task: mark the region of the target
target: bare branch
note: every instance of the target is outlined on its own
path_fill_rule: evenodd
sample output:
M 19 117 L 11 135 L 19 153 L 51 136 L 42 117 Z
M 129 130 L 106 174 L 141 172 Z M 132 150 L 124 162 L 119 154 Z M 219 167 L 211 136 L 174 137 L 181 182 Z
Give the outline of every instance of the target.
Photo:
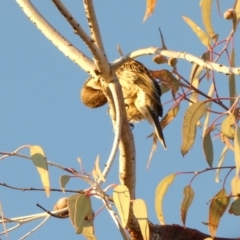
M 54 45 L 68 57 L 85 71 L 93 76 L 96 76 L 95 70 L 94 72 L 95 67 L 92 61 L 85 55 L 79 50 L 75 47 L 58 32 L 37 10 L 31 3 L 29 0 L 16 0 L 16 1 L 22 9 L 23 11 L 27 16 L 37 27 Z
M 99 71 L 100 71 L 101 75 L 107 80 L 108 79 L 109 71 L 110 71 L 109 66 L 108 60 L 105 52 L 104 47 L 102 40 L 101 35 L 98 24 L 97 19 L 95 13 L 93 2 L 92 0 L 85 0 L 83 1 L 86 15 L 90 31 L 92 39 L 95 43 L 99 50 L 102 52 L 102 56 L 100 58 L 94 59 Z
M 120 139 L 121 137 L 122 123 L 121 110 L 124 109 L 123 102 L 124 101 L 118 101 L 123 98 L 121 90 L 121 87 L 118 81 L 115 80 L 115 81 L 108 84 L 108 86 L 112 94 L 115 110 L 116 116 L 116 120 L 114 124 L 115 137 L 114 140 L 112 149 L 104 170 L 103 173 L 104 178 L 106 178 L 107 175 L 115 158 L 118 148 Z M 101 180 L 99 180 L 99 184 L 101 184 Z
M 18 240 L 21 240 L 28 238 L 27 237 L 41 227 L 50 217 L 50 215 L 46 217 L 43 221 L 30 231 L 22 237 Z
M 140 49 L 132 52 L 116 60 L 112 63 L 112 66 L 114 70 L 116 69 L 131 58 L 136 58 L 140 56 L 146 55 L 159 54 L 168 57 L 173 58 L 184 59 L 191 63 L 195 63 L 205 68 L 221 73 L 223 73 L 227 75 L 231 74 L 240 75 L 240 68 L 238 67 L 239 68 L 228 67 L 221 64 L 215 63 L 208 61 L 206 61 L 200 58 L 194 56 L 186 52 L 177 52 L 154 47 L 149 47 L 151 48 Z
M 97 20 L 95 12 L 94 7 L 92 0 L 84 0 L 84 6 L 86 13 L 86 15 L 88 22 L 90 30 L 91 36 L 95 42 L 95 43 L 99 50 L 101 50 L 101 51 L 105 58 L 105 61 L 108 61 L 107 58 L 104 48 L 104 46 L 102 40 L 100 31 Z
M 66 19 L 72 27 L 74 29 L 74 33 L 75 33 L 80 36 L 81 39 L 83 40 L 90 50 L 92 54 L 95 59 L 101 59 L 102 55 L 102 52 L 98 49 L 96 45 L 91 39 L 81 26 L 61 1 L 62 0 L 52 0 L 52 1 L 58 9 L 60 12 Z

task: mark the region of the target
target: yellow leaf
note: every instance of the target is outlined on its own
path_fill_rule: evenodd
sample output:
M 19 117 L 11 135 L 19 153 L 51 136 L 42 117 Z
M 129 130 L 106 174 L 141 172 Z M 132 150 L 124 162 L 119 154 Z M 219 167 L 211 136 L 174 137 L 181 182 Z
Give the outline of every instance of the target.
M 85 220 L 83 222 L 83 228 L 82 235 L 86 237 L 87 240 L 97 240 L 96 236 L 94 234 L 94 230 L 93 221 Z
M 227 196 L 225 189 L 221 189 L 214 197 L 211 201 L 209 209 L 209 213 L 208 226 L 211 237 L 214 238 L 216 234 L 217 229 L 220 222 L 220 219 L 224 213 L 228 206 L 230 201 L 230 197 Z
M 47 162 L 43 149 L 39 146 L 33 145 L 35 146 L 30 146 L 30 156 L 34 165 L 35 165 L 39 174 L 44 188 L 47 196 L 48 198 L 50 194 L 50 182 L 48 170 L 48 166 Z
M 210 40 L 207 34 L 194 22 L 189 18 L 185 16 L 183 16 L 184 21 L 189 25 L 201 41 L 203 45 L 206 45 L 204 46 L 209 47 L 210 45 Z
M 143 21 L 144 22 L 153 12 L 155 8 L 157 1 L 155 0 L 146 0 L 146 10 L 145 15 Z
M 236 195 L 240 195 L 240 181 L 239 177 L 235 176 L 234 176 L 231 182 L 231 186 L 232 194 L 234 197 L 234 199 L 236 199 L 239 197 Z
M 148 220 L 147 207 L 145 203 L 142 199 L 136 199 L 134 200 L 133 201 L 133 213 L 137 220 L 139 224 L 142 235 L 144 240 L 149 240 L 149 229 Z
M 95 162 L 94 169 L 97 176 L 102 182 L 106 182 L 105 178 L 103 176 L 99 166 L 100 159 L 99 155 L 98 155 Z
M 214 32 L 211 21 L 211 14 L 212 0 L 201 0 L 202 17 L 203 23 L 208 34 L 216 43 L 217 40 L 217 36 Z
M 205 111 L 205 102 L 199 102 L 190 106 L 185 113 L 183 122 L 182 137 L 182 141 L 181 152 L 183 156 L 187 153 L 193 144 L 195 139 L 196 131 L 196 125 L 198 121 L 203 115 Z
M 163 226 L 165 223 L 163 213 L 163 199 L 169 187 L 172 183 L 175 178 L 176 174 L 171 174 L 164 178 L 158 185 L 156 189 L 155 198 L 155 210 L 159 221 Z
M 212 126 L 211 126 L 207 129 L 206 129 L 203 139 L 203 149 L 205 157 L 209 166 L 212 167 L 213 159 L 213 146 L 210 134 L 212 130 Z
M 221 168 L 220 168 L 222 165 L 225 159 L 226 154 L 228 150 L 228 147 L 226 146 L 225 145 L 221 153 L 218 165 L 217 167 L 219 168 L 216 170 L 216 175 L 215 180 L 216 182 L 220 182 L 219 177 L 220 172 Z
M 229 114 L 223 121 L 221 127 L 222 133 L 227 137 L 230 139 L 234 139 L 234 134 L 235 132 L 233 126 L 235 123 L 235 116 L 233 114 Z
M 198 64 L 194 63 L 193 64 L 191 69 L 190 78 L 191 85 L 197 89 L 198 89 L 199 85 L 199 81 L 200 75 L 203 71 L 204 70 L 205 70 L 203 66 L 199 66 Z M 191 107 L 192 103 L 196 103 L 198 100 L 198 93 L 194 91 L 196 90 L 192 90 L 191 89 L 192 93 L 190 97 L 190 98 L 189 107 L 190 105 Z M 209 52 L 205 52 L 207 53 L 202 54 L 201 58 L 204 60 L 209 60 Z
M 124 185 L 117 185 L 113 190 L 113 198 L 114 202 L 119 214 L 123 228 L 125 228 L 126 227 L 129 215 L 130 203 L 130 196 L 128 188 Z
M 194 192 L 191 186 L 189 185 L 184 188 L 184 198 L 182 202 L 181 209 L 181 219 L 183 223 L 184 227 L 185 225 L 187 213 L 189 208 L 192 203 L 194 196 Z
M 235 12 L 235 14 L 233 20 L 233 30 L 236 31 L 237 26 L 240 20 L 240 0 L 236 0 L 234 8 Z
M 234 144 L 234 152 L 235 158 L 236 172 L 236 176 L 238 176 L 240 172 L 240 130 L 239 126 L 236 126 L 235 129 Z

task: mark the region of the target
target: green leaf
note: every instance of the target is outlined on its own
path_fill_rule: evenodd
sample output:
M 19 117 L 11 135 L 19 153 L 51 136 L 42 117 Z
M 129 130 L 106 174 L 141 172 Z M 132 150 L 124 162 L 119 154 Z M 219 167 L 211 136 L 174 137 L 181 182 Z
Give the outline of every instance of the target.
M 212 167 L 213 159 L 213 146 L 210 134 L 212 130 L 212 126 L 210 126 L 206 131 L 203 138 L 203 149 L 205 157 L 209 166 Z
M 124 185 L 117 185 L 113 190 L 113 198 L 114 202 L 119 214 L 123 228 L 125 228 L 127 224 L 129 215 L 130 203 L 130 196 L 128 188 Z
M 236 172 L 236 176 L 238 176 L 240 172 L 240 130 L 239 126 L 236 126 L 235 129 L 234 144 L 234 154 L 235 158 Z
M 210 111 L 206 111 L 205 114 L 205 119 L 203 123 L 203 138 L 205 133 L 206 132 L 210 117 Z M 212 83 L 209 89 L 208 94 L 209 97 L 212 97 L 214 92 L 214 83 Z M 210 109 L 209 110 L 211 109 L 212 101 L 208 101 L 206 104 L 206 109 Z
M 203 45 L 206 45 L 204 46 L 209 47 L 210 45 L 210 40 L 207 34 L 193 21 L 189 18 L 185 16 L 183 16 L 184 21 L 189 25 L 201 41 Z
M 75 208 L 77 197 L 80 195 L 78 194 L 73 194 L 75 195 L 71 195 L 68 199 L 67 203 L 69 212 L 69 216 L 73 226 L 75 227 Z
M 184 198 L 182 202 L 181 209 L 181 219 L 183 223 L 184 227 L 185 227 L 186 218 L 188 210 L 192 203 L 194 196 L 194 192 L 191 186 L 189 185 L 184 188 Z
M 221 126 L 221 130 L 224 135 L 230 139 L 234 139 L 235 129 L 234 131 L 233 124 L 234 126 L 236 119 L 235 121 L 235 116 L 233 114 L 229 114 L 223 121 Z
M 163 199 L 169 187 L 172 183 L 175 178 L 176 174 L 171 174 L 164 178 L 158 185 L 156 189 L 155 198 L 155 210 L 159 221 L 163 226 L 165 223 L 163 213 Z
M 230 107 L 232 106 L 235 100 L 234 101 L 234 97 L 236 97 L 236 90 L 235 75 L 233 74 L 229 74 L 229 89 L 230 103 Z M 231 56 L 231 67 L 235 67 L 235 53 L 234 49 L 232 49 Z
M 50 182 L 48 170 L 48 166 L 46 158 L 43 150 L 40 146 L 34 145 L 32 146 L 30 146 L 30 156 L 35 167 L 36 167 L 39 174 L 44 188 L 47 196 L 48 198 L 50 194 Z
M 81 234 L 83 230 L 84 224 L 84 219 L 88 216 L 89 212 L 92 212 L 91 201 L 90 197 L 85 195 L 80 194 L 77 198 L 75 206 L 75 220 L 76 232 L 77 234 Z
M 213 157 L 213 148 L 212 141 L 210 137 L 210 131 L 208 130 L 211 130 L 207 127 L 209 122 L 210 116 L 210 108 L 211 110 L 212 101 L 208 101 L 206 104 L 206 109 L 209 109 L 209 111 L 206 111 L 205 114 L 205 119 L 203 123 L 203 149 L 205 156 L 206 159 L 210 167 L 212 167 Z M 214 83 L 212 83 L 209 89 L 208 94 L 209 97 L 212 97 L 214 90 Z M 212 126 L 211 129 L 212 132 L 215 128 L 215 126 Z M 211 146 L 208 146 L 208 142 L 210 145 Z M 208 134 L 205 133 L 209 132 Z M 210 143 L 209 142 L 210 140 Z
M 235 202 L 234 200 L 230 206 L 229 211 L 230 214 L 233 214 L 237 216 L 240 216 L 240 198 L 236 199 Z
M 69 181 L 70 177 L 71 176 L 66 175 L 62 175 L 60 178 L 59 182 L 60 184 L 60 186 L 63 192 L 65 192 L 65 187 Z
M 91 211 L 91 204 L 90 197 L 87 196 L 83 194 L 77 194 L 70 196 L 68 200 L 68 206 L 70 219 L 73 225 L 76 229 L 76 233 L 78 234 L 82 233 L 84 224 L 84 220 L 89 212 Z
M 193 144 L 195 139 L 196 131 L 196 125 L 198 121 L 203 115 L 205 111 L 205 102 L 199 102 L 190 106 L 185 113 L 183 122 L 182 137 L 182 141 L 181 152 L 183 156 L 187 153 Z
M 221 189 L 214 197 L 211 201 L 209 209 L 209 213 L 208 226 L 211 237 L 214 238 L 216 234 L 217 229 L 220 222 L 220 219 L 224 213 L 228 206 L 230 201 L 230 197 L 227 196 L 225 189 Z
M 212 0 L 201 0 L 202 19 L 207 33 L 211 38 L 212 39 L 216 42 L 218 37 L 214 32 L 211 21 L 211 14 Z
M 147 207 L 145 203 L 142 199 L 136 199 L 134 200 L 133 201 L 133 213 L 137 220 L 139 224 L 143 238 L 145 240 L 149 240 L 149 229 L 148 220 Z

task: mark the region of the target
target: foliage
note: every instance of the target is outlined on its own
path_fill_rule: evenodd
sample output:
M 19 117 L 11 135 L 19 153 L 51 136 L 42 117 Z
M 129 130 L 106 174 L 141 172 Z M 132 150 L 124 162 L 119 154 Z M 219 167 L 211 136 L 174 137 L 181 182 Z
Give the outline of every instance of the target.
M 132 58 L 148 53 L 155 54 L 154 60 L 161 69 L 149 71 L 156 79 L 161 88 L 162 94 L 171 93 L 170 106 L 159 124 L 162 128 L 168 128 L 179 113 L 179 108 L 184 109 L 184 114 L 182 128 L 182 143 L 180 151 L 184 157 L 193 146 L 196 138 L 196 133 L 202 126 L 202 143 L 204 155 L 209 168 L 197 172 L 193 171 L 173 173 L 162 179 L 156 188 L 155 199 L 155 210 L 159 221 L 163 226 L 165 222 L 163 213 L 164 205 L 164 198 L 169 188 L 179 175 L 188 174 L 193 175 L 188 184 L 183 190 L 184 196 L 180 208 L 182 225 L 186 227 L 187 214 L 197 191 L 192 186 L 195 179 L 201 174 L 216 170 L 216 183 L 221 169 L 229 169 L 220 190 L 210 199 L 208 222 L 209 233 L 214 239 L 222 217 L 228 208 L 229 213 L 239 216 L 240 212 L 239 196 L 240 192 L 240 129 L 238 125 L 239 115 L 239 98 L 236 87 L 235 75 L 240 73 L 240 69 L 235 67 L 235 59 L 234 38 L 240 18 L 240 1 L 236 1 L 232 9 L 227 10 L 224 14 L 225 20 L 232 20 L 232 29 L 227 39 L 219 39 L 220 34 L 215 33 L 211 20 L 212 0 L 201 0 L 201 7 L 202 18 L 204 29 L 187 16 L 183 16 L 183 19 L 206 49 L 200 59 L 189 54 L 176 52 L 167 49 L 161 30 L 162 48 L 151 48 L 125 55 L 121 53 L 121 58 L 110 64 L 105 53 L 93 6 L 91 1 L 85 1 L 84 5 L 91 32 L 90 38 L 68 11 L 63 4 L 58 1 L 53 1 L 63 15 L 77 33 L 91 50 L 94 60 L 94 63 L 79 51 L 69 57 L 74 61 L 80 57 L 79 65 L 93 77 L 86 82 L 97 88 L 93 92 L 95 101 L 103 100 L 100 104 L 93 103 L 94 108 L 104 105 L 108 99 L 110 116 L 113 122 L 115 133 L 115 138 L 109 159 L 103 171 L 100 168 L 100 159 L 98 155 L 90 175 L 86 173 L 79 158 L 80 170 L 64 167 L 52 162 L 48 161 L 41 146 L 33 145 L 25 145 L 12 152 L 1 152 L 1 160 L 14 155 L 32 161 L 38 172 L 47 196 L 51 193 L 48 165 L 61 169 L 69 175 L 62 175 L 59 180 L 61 191 L 66 192 L 70 181 L 74 178 L 80 179 L 89 184 L 89 188 L 82 191 L 77 190 L 68 198 L 63 200 L 64 204 L 56 207 L 50 212 L 42 208 L 45 212 L 40 215 L 35 215 L 12 219 L 2 217 L 1 223 L 5 224 L 12 221 L 16 221 L 16 227 L 4 230 L 3 235 L 27 222 L 44 217 L 43 223 L 51 216 L 59 218 L 69 218 L 77 234 L 82 234 L 88 239 L 97 239 L 94 232 L 94 219 L 102 209 L 95 214 L 91 202 L 93 197 L 100 199 L 104 204 L 103 208 L 108 211 L 124 239 L 130 239 L 129 233 L 139 232 L 142 239 L 151 239 L 152 232 L 148 219 L 147 206 L 144 200 L 135 198 L 135 169 L 128 169 L 129 160 L 122 168 L 121 174 L 127 169 L 125 177 L 121 176 L 120 184 L 110 184 L 106 189 L 102 189 L 102 183 L 106 181 L 118 148 L 120 146 L 120 156 L 133 159 L 123 151 L 129 146 L 133 146 L 132 151 L 135 157 L 134 142 L 130 135 L 122 136 L 129 128 L 120 88 L 114 79 L 116 70 L 125 62 Z M 215 76 L 215 72 L 224 72 L 228 74 L 229 96 L 220 96 L 220 87 Z M 189 80 L 181 75 L 181 68 L 178 68 L 178 57 L 193 63 Z M 214 152 L 213 135 L 224 145 L 217 167 L 213 167 Z M 234 153 L 235 166 L 222 166 L 228 149 Z M 156 6 L 157 0 L 147 0 L 147 6 L 144 21 L 152 14 Z M 149 158 L 149 163 L 157 147 L 157 137 L 155 131 L 151 136 L 153 140 L 152 150 Z M 231 183 L 231 192 L 227 194 L 226 185 L 232 171 L 236 171 Z M 58 48 L 67 55 L 71 50 L 67 50 L 68 43 L 58 39 L 57 43 L 66 47 Z M 36 13 L 30 17 L 33 22 L 40 21 L 39 28 L 44 27 L 45 22 L 34 18 Z M 225 57 L 229 66 L 223 66 L 218 60 Z M 30 155 L 19 153 L 24 149 L 30 149 Z M 172 71 L 161 68 L 162 64 L 168 64 Z M 112 197 L 107 194 L 108 189 L 113 189 Z M 51 39 L 51 35 L 47 30 L 44 34 Z M 83 90 L 86 91 L 90 85 L 85 85 Z M 134 180 L 128 182 L 129 174 Z M 18 0 L 19 5 L 23 4 L 24 0 Z M 204 84 L 208 86 L 208 91 L 205 91 Z M 229 100 L 229 107 L 225 102 Z M 123 141 L 123 147 L 119 145 Z M 25 235 L 30 235 L 33 231 Z

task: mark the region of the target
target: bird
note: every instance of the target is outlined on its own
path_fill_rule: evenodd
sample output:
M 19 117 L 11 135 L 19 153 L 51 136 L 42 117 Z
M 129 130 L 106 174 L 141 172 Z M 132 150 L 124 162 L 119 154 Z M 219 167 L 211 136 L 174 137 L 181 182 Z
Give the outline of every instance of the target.
M 116 74 L 118 78 L 120 84 L 122 88 L 123 95 L 127 116 L 129 123 L 133 124 L 143 120 L 147 120 L 154 129 L 157 137 L 165 149 L 167 148 L 161 126 L 159 122 L 159 117 L 162 117 L 163 113 L 163 110 L 160 98 L 161 96 L 161 91 L 160 87 L 158 83 L 154 78 L 149 70 L 141 63 L 132 59 L 127 62 L 123 64 L 117 69 Z M 83 89 L 81 91 L 81 98 L 83 102 L 86 106 L 94 108 L 99 107 L 103 105 L 107 102 L 107 98 L 101 90 L 100 85 L 93 85 L 94 79 L 90 78 L 84 85 Z M 96 91 L 95 94 L 89 97 L 90 91 L 94 90 Z M 88 97 L 84 97 L 87 93 Z M 89 92 L 85 90 L 88 88 Z M 94 100 L 96 102 L 93 104 Z

